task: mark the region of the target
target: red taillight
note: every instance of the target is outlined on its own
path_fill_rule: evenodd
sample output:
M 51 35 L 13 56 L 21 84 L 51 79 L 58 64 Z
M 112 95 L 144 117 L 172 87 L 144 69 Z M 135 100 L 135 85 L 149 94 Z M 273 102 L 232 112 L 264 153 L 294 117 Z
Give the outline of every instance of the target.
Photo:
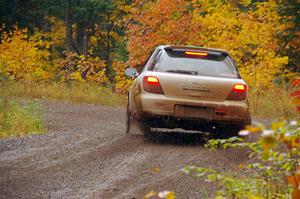
M 152 93 L 160 94 L 164 94 L 164 93 L 159 82 L 158 78 L 153 76 L 145 76 L 143 79 L 143 87 L 144 91 Z
M 234 85 L 231 92 L 227 98 L 227 100 L 242 100 L 246 99 L 247 95 L 247 86 L 244 84 L 238 84 Z
M 233 91 L 236 92 L 245 92 L 247 88 L 246 89 L 246 85 L 242 84 L 237 84 L 233 87 Z

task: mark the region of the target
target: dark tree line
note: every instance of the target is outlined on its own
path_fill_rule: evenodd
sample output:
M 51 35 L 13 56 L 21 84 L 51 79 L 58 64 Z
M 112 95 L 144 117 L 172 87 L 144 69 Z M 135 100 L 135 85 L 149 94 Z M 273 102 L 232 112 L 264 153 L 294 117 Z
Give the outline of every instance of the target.
M 289 18 L 285 21 L 288 22 L 286 23 L 291 22 L 295 25 L 293 27 L 289 28 L 285 34 L 283 34 L 282 39 L 284 48 L 280 49 L 281 53 L 284 55 L 289 56 L 289 63 L 288 67 L 290 70 L 300 72 L 300 1 L 298 0 L 284 0 L 279 10 L 279 13 L 284 16 L 286 16 Z
M 58 19 L 64 21 L 65 29 L 65 45 L 62 50 L 76 52 L 81 55 L 85 55 L 89 54 L 89 50 L 93 50 L 93 55 L 97 55 L 110 64 L 113 58 L 112 55 L 117 54 L 122 60 L 126 60 L 127 53 L 126 50 L 126 39 L 117 40 L 111 35 L 118 35 L 125 38 L 126 24 L 121 21 L 127 13 L 115 5 L 131 5 L 133 0 L 0 0 L 0 24 L 5 24 L 5 29 L 8 30 L 16 24 L 21 27 L 26 27 L 32 31 L 36 28 L 42 31 L 49 31 L 52 25 L 49 20 L 49 16 L 54 16 Z M 284 22 L 292 22 L 296 24 L 284 33 L 278 33 L 282 41 L 282 48 L 277 50 L 283 55 L 289 56 L 289 63 L 288 68 L 294 71 L 300 71 L 300 46 L 300 4 L 299 0 L 283 0 L 278 10 L 281 15 L 291 17 Z M 252 0 L 248 6 L 240 5 L 246 10 L 251 8 L 259 0 Z M 90 41 L 91 36 L 97 36 L 97 45 L 92 47 Z M 230 0 L 233 3 L 237 3 L 240 1 Z M 147 1 L 141 1 L 140 6 Z
M 75 52 L 81 55 L 87 55 L 90 48 L 90 37 L 94 35 L 97 37 L 97 47 L 93 49 L 94 54 L 104 59 L 108 63 L 112 62 L 110 54 L 114 51 L 117 51 L 126 54 L 124 44 L 123 42 L 117 41 L 111 36 L 113 32 L 121 37 L 125 35 L 125 28 L 124 24 L 118 22 L 119 18 L 123 18 L 126 13 L 115 5 L 117 3 L 127 5 L 131 4 L 131 1 L 101 0 L 0 0 L 0 23 L 5 25 L 6 30 L 10 29 L 16 24 L 21 27 L 26 27 L 32 31 L 36 28 L 42 31 L 49 31 L 51 27 L 51 24 L 47 17 L 54 16 L 58 19 L 64 21 L 66 31 L 65 32 L 65 50 Z

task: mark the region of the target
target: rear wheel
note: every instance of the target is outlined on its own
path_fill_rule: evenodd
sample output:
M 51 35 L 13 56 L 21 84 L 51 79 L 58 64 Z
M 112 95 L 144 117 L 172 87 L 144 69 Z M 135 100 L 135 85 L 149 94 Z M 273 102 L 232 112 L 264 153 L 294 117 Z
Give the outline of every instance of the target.
M 145 121 L 143 120 L 139 121 L 135 118 L 130 110 L 129 104 L 127 105 L 126 114 L 126 131 L 124 131 L 128 134 L 138 134 L 142 133 L 143 134 L 147 134 L 151 132 L 151 130 L 149 124 Z
M 130 132 L 130 126 L 132 121 L 130 120 L 132 120 L 131 115 L 131 113 L 129 109 L 129 103 L 127 104 L 126 113 L 126 118 L 125 122 L 126 126 L 126 131 L 125 131 L 128 135 Z
M 231 137 L 238 136 L 240 131 L 243 129 L 243 125 L 233 125 L 229 127 L 228 133 L 228 137 Z
M 250 112 L 248 111 L 245 118 L 244 123 L 244 125 L 251 125 L 252 124 L 252 120 Z
M 145 135 L 149 135 L 151 132 L 151 128 L 148 122 L 146 121 L 148 120 L 143 120 L 138 122 L 140 131 Z
M 223 126 L 224 125 L 220 126 L 214 126 L 212 130 L 211 129 L 212 137 L 215 139 L 227 139 L 231 137 L 238 136 L 239 132 L 243 129 L 243 125 L 229 125 Z

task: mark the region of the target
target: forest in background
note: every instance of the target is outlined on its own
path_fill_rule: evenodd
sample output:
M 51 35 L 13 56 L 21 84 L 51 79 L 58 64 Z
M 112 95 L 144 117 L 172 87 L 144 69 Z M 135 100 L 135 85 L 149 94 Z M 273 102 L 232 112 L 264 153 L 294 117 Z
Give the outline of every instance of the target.
M 292 87 L 291 82 L 300 75 L 300 58 L 299 54 L 300 46 L 300 12 L 300 3 L 296 0 L 153 0 L 22 0 L 0 0 L 0 85 L 15 83 L 20 86 L 11 86 L 16 93 L 19 87 L 31 91 L 38 86 L 56 85 L 51 90 L 65 88 L 57 84 L 65 83 L 70 84 L 84 83 L 101 85 L 107 87 L 115 93 L 125 93 L 133 80 L 124 76 L 124 69 L 129 66 L 140 68 L 149 54 L 157 45 L 168 44 L 201 46 L 228 50 L 236 61 L 242 76 L 249 85 L 252 98 L 252 108 L 259 110 L 263 107 L 274 109 L 269 102 L 279 98 L 278 107 L 285 105 L 280 114 L 287 116 L 285 111 L 292 107 L 288 98 L 288 90 Z M 35 95 L 39 97 L 52 97 L 45 93 Z M 81 91 L 77 85 L 78 92 L 84 91 L 88 86 L 83 86 Z M 39 88 L 37 93 L 44 89 Z
M 271 0 L 267 1 L 245 0 L 172 0 L 156 0 L 152 1 L 140 0 L 12 0 L 0 0 L 1 41 L 0 46 L 0 73 L 1 79 L 30 82 L 43 81 L 62 81 L 75 80 L 80 81 L 89 80 L 102 83 L 113 82 L 121 92 L 131 83 L 121 74 L 126 66 L 140 67 L 154 47 L 161 44 L 173 44 L 192 45 L 226 49 L 230 52 L 237 62 L 240 72 L 250 85 L 256 87 L 268 87 L 273 83 L 281 84 L 286 82 L 300 70 L 299 44 L 300 38 L 299 21 L 299 2 L 295 0 Z

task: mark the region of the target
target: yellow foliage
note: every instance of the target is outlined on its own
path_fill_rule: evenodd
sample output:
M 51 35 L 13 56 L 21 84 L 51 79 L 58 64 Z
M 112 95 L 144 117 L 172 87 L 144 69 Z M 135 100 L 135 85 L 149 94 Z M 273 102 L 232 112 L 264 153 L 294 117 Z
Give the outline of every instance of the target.
M 201 45 L 226 49 L 230 51 L 231 55 L 235 58 L 241 74 L 249 84 L 258 87 L 269 87 L 274 78 L 278 75 L 283 72 L 284 67 L 288 62 L 288 57 L 280 57 L 276 52 L 278 47 L 277 34 L 281 32 L 288 27 L 288 24 L 282 24 L 281 19 L 278 15 L 275 1 L 267 1 L 269 2 L 258 3 L 255 10 L 247 12 L 242 12 L 235 8 L 232 4 L 228 3 L 225 4 L 219 3 L 216 7 L 212 8 L 207 2 L 203 5 L 206 10 L 213 9 L 204 17 L 195 16 L 194 19 L 201 23 L 201 26 L 206 28 L 199 35 L 199 41 L 205 41 L 199 44 Z
M 65 35 L 66 30 L 65 25 L 63 21 L 58 19 L 55 17 L 49 17 L 49 21 L 50 21 L 52 25 L 51 28 L 51 33 L 50 31 L 49 35 L 51 38 L 52 45 L 57 46 L 64 46 L 65 42 Z
M 66 57 L 59 62 L 61 63 L 59 63 L 62 67 L 63 80 L 75 80 L 81 82 L 88 80 L 100 83 L 106 83 L 108 80 L 105 73 L 106 69 L 106 65 L 99 57 L 95 57 L 80 55 L 80 56 L 76 53 L 69 52 L 65 52 Z
M 272 123 L 271 128 L 273 130 L 277 130 L 284 127 L 286 124 L 286 122 L 282 121 L 280 122 L 276 122 Z
M 112 63 L 112 67 L 116 74 L 114 79 L 116 83 L 115 88 L 116 92 L 120 92 L 122 93 L 126 92 L 129 87 L 132 83 L 132 79 L 126 77 L 124 72 L 126 67 L 125 63 L 124 63 L 120 61 L 115 61 Z
M 247 124 L 246 129 L 249 133 L 257 133 L 262 132 L 262 128 L 250 125 L 248 125 Z
M 263 197 L 252 195 L 246 197 L 249 199 L 265 199 Z
M 49 62 L 49 58 L 50 54 L 46 48 L 49 44 L 46 43 L 36 35 L 32 37 L 28 37 L 27 33 L 27 29 L 20 29 L 15 25 L 14 29 L 9 32 L 3 31 L 0 46 L 0 75 L 11 80 L 28 82 L 45 81 L 52 77 L 50 70 L 51 66 Z

